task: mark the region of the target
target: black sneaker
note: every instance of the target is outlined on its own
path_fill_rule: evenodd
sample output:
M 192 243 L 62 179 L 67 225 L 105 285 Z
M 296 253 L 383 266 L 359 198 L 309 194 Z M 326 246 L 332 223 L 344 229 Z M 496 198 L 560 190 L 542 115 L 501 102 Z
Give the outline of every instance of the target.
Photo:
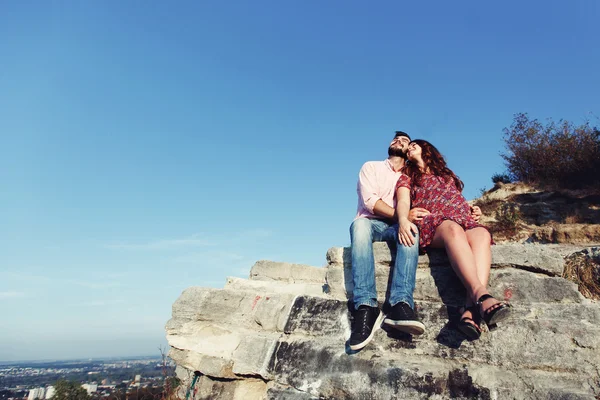
M 351 350 L 359 350 L 366 346 L 372 339 L 376 331 L 380 328 L 384 315 L 378 307 L 372 307 L 365 305 L 361 305 L 358 309 L 353 312 L 352 332 L 349 341 L 349 346 Z
M 401 331 L 414 335 L 420 335 L 424 333 L 425 329 L 424 324 L 420 322 L 410 305 L 404 302 L 400 302 L 392 307 L 384 322 L 384 323 Z

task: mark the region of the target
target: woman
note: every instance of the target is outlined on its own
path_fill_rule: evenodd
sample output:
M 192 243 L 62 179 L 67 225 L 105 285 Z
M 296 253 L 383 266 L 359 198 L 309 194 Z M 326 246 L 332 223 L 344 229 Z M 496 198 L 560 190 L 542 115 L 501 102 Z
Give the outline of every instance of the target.
M 489 326 L 507 318 L 510 312 L 508 303 L 498 301 L 489 294 L 487 287 L 491 265 L 491 236 L 487 229 L 479 224 L 472 218 L 469 204 L 462 195 L 463 183 L 447 166 L 443 157 L 435 147 L 425 140 L 414 140 L 409 145 L 407 155 L 408 161 L 397 184 L 397 212 L 399 224 L 398 240 L 405 246 L 414 243 L 414 233 L 420 232 L 419 245 L 422 250 L 428 247 L 445 248 L 452 266 L 467 290 L 467 299 L 458 328 L 469 340 L 480 338 L 481 330 L 479 325 L 482 318 Z M 407 218 L 412 201 L 412 207 L 423 207 L 431 212 L 413 224 Z

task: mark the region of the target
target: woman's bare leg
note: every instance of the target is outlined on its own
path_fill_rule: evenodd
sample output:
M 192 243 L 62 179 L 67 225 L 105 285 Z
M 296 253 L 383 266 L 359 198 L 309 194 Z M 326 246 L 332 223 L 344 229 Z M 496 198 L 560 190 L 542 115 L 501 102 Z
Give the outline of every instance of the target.
M 487 229 L 482 227 L 478 227 L 466 231 L 467 239 L 474 255 L 478 277 L 483 286 L 487 288 L 491 267 L 491 236 Z M 499 304 L 499 300 L 493 299 L 486 299 L 482 305 L 484 310 L 496 304 Z
M 461 226 L 453 221 L 447 220 L 441 223 L 437 228 L 430 246 L 438 248 L 445 248 L 451 264 L 467 291 L 467 295 L 471 302 L 475 302 L 481 296 L 487 293 L 486 287 L 480 280 L 477 264 L 476 257 L 469 243 L 467 234 Z M 478 257 L 481 258 L 483 254 L 478 252 Z
M 477 273 L 479 280 L 484 287 L 487 287 L 490 274 L 491 264 L 491 237 L 486 228 L 478 227 L 466 231 L 467 240 L 474 256 Z

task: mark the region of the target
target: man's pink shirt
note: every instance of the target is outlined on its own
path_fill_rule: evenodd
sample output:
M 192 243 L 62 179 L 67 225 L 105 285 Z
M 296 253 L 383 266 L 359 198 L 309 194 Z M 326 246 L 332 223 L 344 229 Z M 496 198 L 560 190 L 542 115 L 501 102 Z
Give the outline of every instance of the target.
M 381 217 L 374 214 L 374 207 L 376 203 L 380 199 L 391 207 L 396 208 L 396 197 L 395 199 L 396 184 L 402 173 L 394 170 L 388 159 L 381 161 L 371 161 L 364 164 L 360 171 L 357 185 L 358 203 L 357 213 L 355 220 L 359 218 L 377 218 L 381 219 Z

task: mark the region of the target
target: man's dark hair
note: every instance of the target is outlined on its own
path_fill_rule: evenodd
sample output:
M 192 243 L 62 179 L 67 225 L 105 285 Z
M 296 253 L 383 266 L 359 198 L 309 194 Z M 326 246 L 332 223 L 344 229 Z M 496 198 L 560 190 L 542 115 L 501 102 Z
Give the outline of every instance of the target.
M 406 159 L 406 152 L 400 149 L 394 148 L 391 144 L 388 150 L 388 156 L 392 157 L 393 156 L 401 157 L 405 159 Z M 411 140 L 410 136 L 406 133 L 402 131 L 395 131 L 395 135 L 394 139 L 395 139 L 402 136 L 407 137 L 409 141 Z
M 411 140 L 410 135 L 402 131 L 395 131 L 395 138 L 399 137 L 400 136 L 404 136 L 408 138 L 410 140 Z

